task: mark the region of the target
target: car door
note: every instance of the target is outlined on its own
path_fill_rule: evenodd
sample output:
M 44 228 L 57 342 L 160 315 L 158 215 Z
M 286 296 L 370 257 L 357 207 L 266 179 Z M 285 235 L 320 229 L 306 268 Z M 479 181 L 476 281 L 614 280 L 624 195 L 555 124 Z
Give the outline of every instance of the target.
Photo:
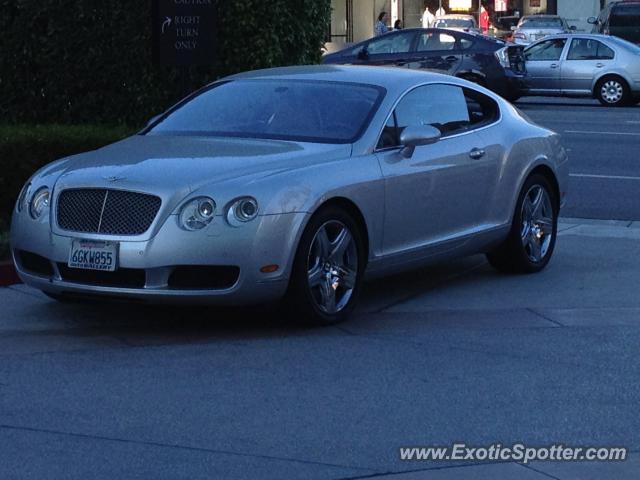
M 561 90 L 560 80 L 561 76 L 560 62 L 567 42 L 567 38 L 556 38 L 541 41 L 532 45 L 525 50 L 525 59 L 527 72 L 527 76 L 525 82 L 528 88 L 531 93 L 545 94 L 559 94 Z
M 455 85 L 443 84 L 430 84 L 414 88 L 403 97 L 390 117 L 380 139 L 377 155 L 385 182 L 385 232 L 383 245 L 385 253 L 390 255 L 415 250 L 443 240 L 459 240 L 464 243 L 464 234 L 486 222 L 489 199 L 497 177 L 498 158 L 486 153 L 486 141 L 475 129 L 480 121 L 466 102 L 465 89 Z M 399 137 L 405 127 L 431 124 L 442 131 L 442 138 L 434 144 L 416 147 L 409 159 L 400 154 Z
M 562 61 L 561 70 L 561 82 L 562 92 L 568 94 L 591 94 L 593 83 L 596 78 L 600 76 L 600 72 L 606 71 L 614 62 L 615 54 L 613 50 L 600 41 L 589 38 L 573 38 L 569 47 L 566 60 Z
M 404 65 L 408 62 L 412 41 L 415 36 L 415 32 L 394 32 L 376 38 L 367 43 L 363 47 L 357 54 L 354 64 L 383 66 L 384 65 Z
M 435 30 L 429 30 L 418 34 L 408 65 L 409 68 L 439 70 L 444 73 L 453 74 L 459 69 L 462 61 L 462 52 L 454 32 L 443 32 Z

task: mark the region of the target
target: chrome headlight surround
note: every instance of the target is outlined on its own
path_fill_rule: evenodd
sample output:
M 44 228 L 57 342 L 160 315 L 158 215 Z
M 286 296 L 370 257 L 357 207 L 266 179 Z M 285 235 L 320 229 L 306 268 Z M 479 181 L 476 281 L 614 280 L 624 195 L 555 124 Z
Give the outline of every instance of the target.
M 259 209 L 257 200 L 252 197 L 246 196 L 235 199 L 231 202 L 227 210 L 226 219 L 231 226 L 238 227 L 242 226 L 242 225 L 255 219 L 258 215 L 258 211 Z
M 47 212 L 49 207 L 50 201 L 50 191 L 48 187 L 45 186 L 38 189 L 34 194 L 31 199 L 29 203 L 29 212 L 31 217 L 35 220 L 39 219 L 43 214 Z
M 179 216 L 179 223 L 182 228 L 189 231 L 193 231 L 200 230 L 207 226 L 214 218 L 216 209 L 216 204 L 214 200 L 208 197 L 197 197 L 186 202 L 181 208 Z

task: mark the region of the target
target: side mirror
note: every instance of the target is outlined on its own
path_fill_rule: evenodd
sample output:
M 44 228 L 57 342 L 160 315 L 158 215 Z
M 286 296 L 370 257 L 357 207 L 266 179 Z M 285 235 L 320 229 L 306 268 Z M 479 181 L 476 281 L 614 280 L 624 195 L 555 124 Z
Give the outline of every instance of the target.
M 151 125 L 163 115 L 161 114 L 157 114 L 159 115 L 154 116 L 147 122 L 146 126 L 149 127 Z
M 441 131 L 430 125 L 421 125 L 419 126 L 409 126 L 404 129 L 400 136 L 400 143 L 403 147 L 401 154 L 406 158 L 410 158 L 413 154 L 416 147 L 419 146 L 429 145 L 437 142 L 441 137 Z
M 576 29 L 578 28 L 574 25 L 573 25 L 568 28 L 572 31 L 578 30 Z
M 587 19 L 587 22 L 590 24 L 596 24 L 597 22 L 597 18 L 592 16 Z

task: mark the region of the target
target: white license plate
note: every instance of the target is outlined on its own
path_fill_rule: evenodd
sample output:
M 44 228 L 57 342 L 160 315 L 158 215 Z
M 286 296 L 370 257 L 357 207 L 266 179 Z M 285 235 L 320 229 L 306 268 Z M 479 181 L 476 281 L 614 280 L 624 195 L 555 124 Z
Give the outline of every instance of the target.
M 73 240 L 67 265 L 71 268 L 96 270 L 105 271 L 115 271 L 116 267 L 118 244 L 114 242 L 83 240 Z

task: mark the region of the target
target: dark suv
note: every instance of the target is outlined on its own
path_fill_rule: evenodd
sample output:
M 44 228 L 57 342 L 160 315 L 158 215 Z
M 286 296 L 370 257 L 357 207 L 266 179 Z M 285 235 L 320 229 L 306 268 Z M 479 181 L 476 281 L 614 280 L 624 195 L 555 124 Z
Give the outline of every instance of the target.
M 588 22 L 594 25 L 592 32 L 608 35 L 616 36 L 640 45 L 640 1 L 627 1 L 614 2 L 610 4 L 603 9 L 598 17 L 592 17 L 588 19 Z
M 445 29 L 404 29 L 367 40 L 337 52 L 325 55 L 322 62 L 326 64 L 350 64 L 406 67 L 416 69 L 426 69 L 439 71 L 472 81 L 486 87 L 507 99 L 512 101 L 518 98 L 526 71 L 522 46 L 509 45 L 502 41 L 489 37 Z

